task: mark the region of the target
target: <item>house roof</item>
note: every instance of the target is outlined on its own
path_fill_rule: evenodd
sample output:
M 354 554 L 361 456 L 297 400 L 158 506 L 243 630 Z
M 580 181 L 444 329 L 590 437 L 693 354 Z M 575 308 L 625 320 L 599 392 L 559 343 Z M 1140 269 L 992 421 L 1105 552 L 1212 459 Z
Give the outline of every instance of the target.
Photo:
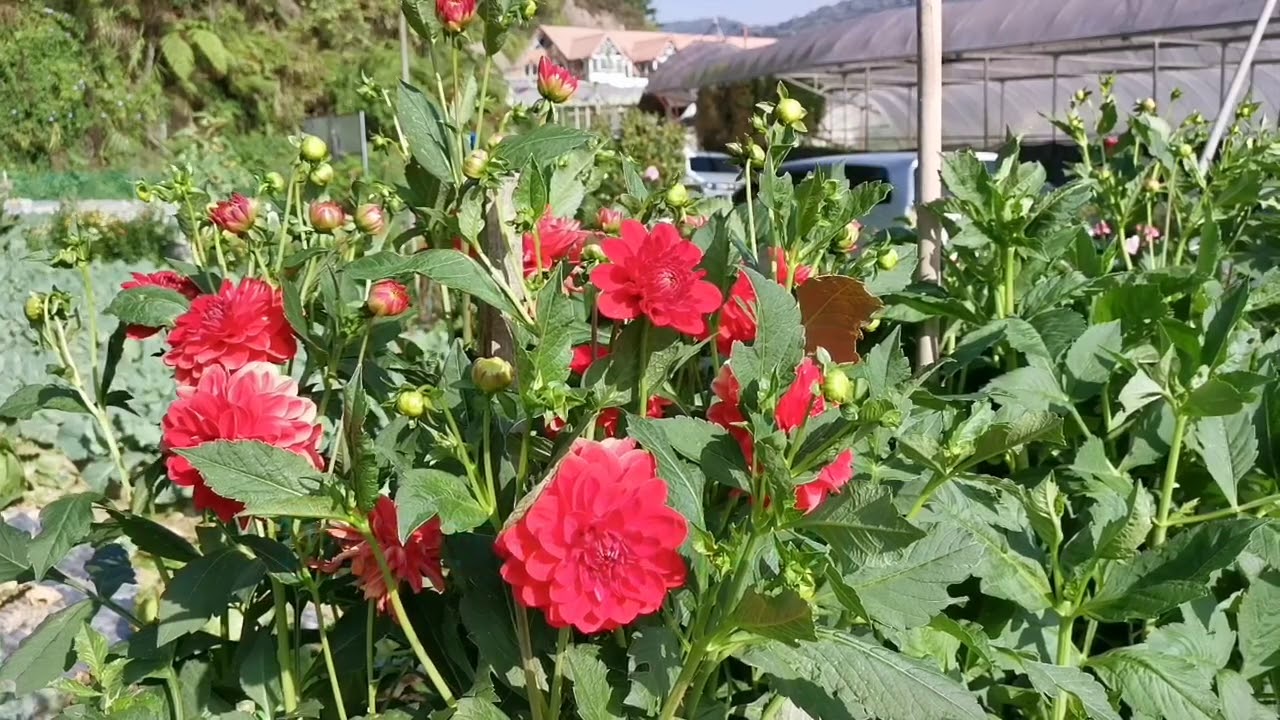
M 701 35 L 625 30 L 617 31 L 583 27 L 543 25 L 538 30 L 566 60 L 582 60 L 590 58 L 607 39 L 621 52 L 634 62 L 646 62 L 659 58 L 668 47 L 678 51 L 696 43 L 717 43 L 740 49 L 752 49 L 767 46 L 774 42 L 773 38 L 754 37 Z M 529 55 L 534 59 L 544 54 L 536 48 Z

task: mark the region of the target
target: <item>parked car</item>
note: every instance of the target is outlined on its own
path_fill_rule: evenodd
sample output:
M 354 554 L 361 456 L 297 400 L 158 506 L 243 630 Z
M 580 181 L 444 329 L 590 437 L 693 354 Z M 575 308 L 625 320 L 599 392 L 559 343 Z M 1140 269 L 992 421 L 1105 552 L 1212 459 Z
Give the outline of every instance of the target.
M 726 154 L 714 152 L 691 152 L 686 154 L 686 175 L 684 184 L 699 189 L 705 197 L 730 197 L 744 185 L 741 179 L 739 169 Z
M 878 181 L 890 184 L 890 191 L 878 206 L 872 210 L 862 222 L 868 228 L 885 229 L 901 224 L 916 203 L 916 175 L 918 160 L 916 152 L 905 151 L 821 156 L 784 162 L 780 169 L 798 182 L 818 168 L 824 168 L 830 171 L 843 166 L 843 172 L 852 187 L 865 183 Z M 978 158 L 994 168 L 998 158 L 993 152 L 976 152 Z M 743 193 L 737 193 L 739 201 Z

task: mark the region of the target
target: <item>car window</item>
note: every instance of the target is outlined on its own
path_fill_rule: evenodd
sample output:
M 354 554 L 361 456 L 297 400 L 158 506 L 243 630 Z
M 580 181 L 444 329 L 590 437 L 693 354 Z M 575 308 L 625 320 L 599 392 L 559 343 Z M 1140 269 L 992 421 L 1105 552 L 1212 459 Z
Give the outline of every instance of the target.
M 736 173 L 737 169 L 728 158 L 723 158 L 712 156 L 694 156 L 689 159 L 689 167 L 693 172 L 708 173 Z

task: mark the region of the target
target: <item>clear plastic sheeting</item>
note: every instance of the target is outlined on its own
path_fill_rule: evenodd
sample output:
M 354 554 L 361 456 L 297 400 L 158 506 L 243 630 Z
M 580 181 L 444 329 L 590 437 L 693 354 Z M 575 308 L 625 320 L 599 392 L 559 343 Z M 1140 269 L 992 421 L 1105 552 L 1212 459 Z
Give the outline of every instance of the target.
M 1099 75 L 1116 74 L 1118 98 L 1124 103 L 1154 97 L 1165 106 L 1174 87 L 1185 94 L 1171 110 L 1174 118 L 1198 111 L 1211 118 L 1216 113 L 1264 0 L 956 0 L 944 4 L 944 145 L 989 147 L 1000 144 L 1008 131 L 1034 142 L 1049 142 L 1058 136 L 1046 117 L 1064 113 L 1075 90 L 1095 85 Z M 650 78 L 648 90 L 677 105 L 689 102 L 697 89 L 772 76 L 803 83 L 827 96 L 827 111 L 815 139 L 851 148 L 886 149 L 915 147 L 916 65 L 915 9 L 910 7 L 881 12 L 783 39 L 767 47 L 745 51 L 723 46 L 694 45 L 677 54 Z M 1251 72 L 1248 92 L 1272 117 L 1280 103 L 1280 26 L 1264 38 Z

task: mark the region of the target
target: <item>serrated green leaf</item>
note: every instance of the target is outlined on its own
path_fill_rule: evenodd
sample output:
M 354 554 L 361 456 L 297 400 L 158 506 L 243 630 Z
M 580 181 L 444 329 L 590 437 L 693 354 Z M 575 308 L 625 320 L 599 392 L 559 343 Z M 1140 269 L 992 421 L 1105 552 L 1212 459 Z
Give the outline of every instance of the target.
M 1130 416 L 1134 414 L 1147 405 L 1163 397 L 1163 388 L 1144 372 L 1144 371 L 1138 370 L 1120 391 L 1119 400 L 1122 406 L 1122 410 L 1115 414 L 1108 430 L 1118 427 Z
M 983 720 L 986 716 L 974 696 L 962 685 L 924 662 L 910 658 L 862 638 L 823 630 L 819 634 L 819 640 L 791 646 L 778 642 L 752 646 L 736 655 L 744 662 L 778 679 L 793 682 L 784 686 L 792 700 L 803 708 L 807 706 L 804 695 L 824 696 L 839 703 L 853 717 L 872 717 L 885 720 Z
M 78 662 L 83 663 L 94 677 L 99 676 L 107 663 L 108 645 L 105 637 L 86 623 L 81 626 L 74 641 L 75 654 Z
M 975 441 L 973 454 L 962 463 L 961 469 L 971 468 L 983 462 L 1020 448 L 1034 442 L 1041 442 L 1057 446 L 1065 445 L 1062 433 L 1062 418 L 1046 410 L 1016 414 L 1012 419 L 1003 419 L 993 424 Z
M 1233 415 L 1202 418 L 1195 421 L 1195 448 L 1214 481 L 1232 508 L 1238 506 L 1238 485 L 1254 466 L 1258 456 L 1258 441 L 1253 424 L 1252 413 L 1245 411 Z
M 200 473 L 208 487 L 221 496 L 239 501 L 245 505 L 245 514 L 259 516 L 274 516 L 281 515 L 298 517 L 341 518 L 346 515 L 336 509 L 332 499 L 324 492 L 322 477 L 309 460 L 297 454 L 257 441 L 216 441 L 176 452 L 187 459 Z
M 1248 680 L 1232 670 L 1221 670 L 1216 677 L 1216 683 L 1221 701 L 1224 720 L 1276 720 L 1277 716 L 1275 710 L 1264 705 L 1260 702 Z
M 746 462 L 740 447 L 724 428 L 703 420 L 686 416 L 655 420 L 655 424 L 662 429 L 669 443 L 678 454 L 701 467 L 708 479 L 729 487 L 746 490 L 750 488 Z
M 466 479 L 438 469 L 414 469 L 405 475 L 399 484 L 395 498 L 399 524 L 399 531 L 402 541 L 435 516 L 440 518 L 441 532 L 451 534 L 472 530 L 488 520 L 490 514 L 472 495 Z
M 981 548 L 980 557 L 967 571 L 981 578 L 981 587 L 985 593 L 1010 600 L 1033 612 L 1049 608 L 1052 590 L 1042 564 L 1016 550 L 1001 531 L 984 520 L 972 502 L 958 493 L 939 493 L 935 505 L 945 512 L 945 522 L 962 535 L 969 538 Z
M 42 579 L 49 569 L 64 559 L 70 549 L 84 541 L 88 535 L 92 524 L 92 505 L 97 496 L 93 493 L 81 493 L 57 499 L 40 511 L 41 532 L 28 543 L 28 557 L 36 579 Z
M 297 574 L 301 567 L 299 560 L 294 551 L 281 542 L 263 536 L 246 534 L 236 537 L 235 541 L 252 552 L 255 557 L 262 562 L 268 573 L 277 579 L 287 583 L 298 582 Z
M 103 312 L 118 317 L 123 324 L 155 328 L 165 328 L 172 327 L 176 319 L 187 312 L 191 303 L 185 296 L 173 289 L 149 286 L 120 290 Z
M 517 377 L 521 378 L 520 388 L 527 404 L 532 406 L 537 404 L 537 399 L 530 394 L 533 388 L 548 384 L 564 383 L 569 377 L 573 340 L 575 336 L 577 316 L 574 301 L 563 291 L 562 284 L 564 279 L 563 271 L 554 274 L 537 296 L 537 310 L 532 334 L 536 337 L 536 345 L 530 351 L 522 347 L 517 347 Z
M 239 683 L 246 696 L 260 708 L 269 712 L 275 709 L 282 694 L 280 684 L 280 667 L 273 633 L 268 630 L 258 629 L 253 632 L 250 638 L 244 639 L 238 644 L 234 663 L 238 669 Z
M 460 698 L 450 720 L 509 720 L 508 716 L 494 704 L 487 700 L 476 697 Z
M 82 627 L 92 618 L 96 611 L 96 605 L 90 600 L 84 600 L 68 606 L 49 616 L 8 655 L 0 665 L 0 686 L 13 683 L 8 689 L 17 696 L 27 695 L 43 688 L 72 666 L 74 661 L 73 644 Z
M 1055 407 L 1061 407 L 1067 404 L 1069 400 L 1053 374 L 1042 367 L 1029 366 L 1016 369 L 994 379 L 984 387 L 983 391 L 999 404 L 1023 409 L 1028 412 L 1046 412 Z
M 401 83 L 398 95 L 396 115 L 413 157 L 422 168 L 442 182 L 454 181 L 453 154 L 450 145 L 452 130 L 444 114 L 433 98 L 407 83 Z
M 924 537 L 925 533 L 909 522 L 897 511 L 887 487 L 858 484 L 830 498 L 816 509 L 796 522 L 796 528 L 813 532 L 827 541 L 833 553 L 839 556 L 847 566 L 859 565 L 874 556 L 901 550 Z
M 1183 407 L 1184 412 L 1189 416 L 1195 418 L 1217 417 L 1236 414 L 1240 412 L 1255 399 L 1255 395 L 1222 378 L 1212 377 L 1191 391 Z
M 581 720 L 614 720 L 619 717 L 609 709 L 612 691 L 607 679 L 607 668 L 599 657 L 599 648 L 591 645 L 578 644 L 568 648 L 564 656 L 564 663 L 566 674 L 573 683 L 573 695 Z
M 1280 605 L 1280 571 L 1269 569 L 1255 577 L 1240 602 L 1237 617 L 1240 650 L 1243 657 L 1243 664 L 1239 672 L 1246 678 L 1252 678 L 1280 665 L 1280 614 L 1276 613 Z
M 113 524 L 137 546 L 138 550 L 155 556 L 187 563 L 201 555 L 195 547 L 185 538 L 166 527 L 144 516 L 124 513 L 108 510 L 111 515 Z
M 28 554 L 31 538 L 26 532 L 0 521 L 0 583 L 15 581 L 22 577 L 31 567 Z
M 156 643 L 161 646 L 200 629 L 210 618 L 228 605 L 233 593 L 256 586 L 266 573 L 266 566 L 259 560 L 250 557 L 233 546 L 199 558 L 188 564 L 175 574 L 162 595 L 158 611 L 159 624 Z
M 668 441 L 665 433 L 657 421 L 632 415 L 626 417 L 628 434 L 655 457 L 659 477 L 665 481 L 669 489 L 668 504 L 688 520 L 692 526 L 705 529 L 702 499 L 706 481 L 701 469 L 680 459 Z
M 856 595 L 873 620 L 893 628 L 904 629 L 928 624 L 932 618 L 954 602 L 946 588 L 968 578 L 983 555 L 983 549 L 975 539 L 956 528 L 934 526 L 926 536 L 904 550 L 871 558 L 855 572 L 847 577 L 847 585 Z
M 851 375 L 851 379 L 864 378 L 869 388 L 869 398 L 877 398 L 885 396 L 911 377 L 911 368 L 910 363 L 901 350 L 900 341 L 900 327 L 895 327 L 888 336 L 877 344 L 863 357 L 862 361 L 854 366 Z
M 1230 335 L 1244 313 L 1249 296 L 1249 283 L 1240 283 L 1223 295 L 1221 302 L 1206 315 L 1205 331 L 1199 363 L 1213 369 L 1224 361 Z
M 1112 375 L 1116 364 L 1114 357 L 1122 348 L 1122 329 L 1119 320 L 1088 327 L 1070 347 L 1065 358 L 1065 365 L 1069 394 L 1077 401 L 1087 399 L 1095 395 Z
M 555 124 L 547 124 L 523 133 L 508 136 L 500 143 L 494 152 L 494 157 L 503 160 L 512 168 L 521 169 L 530 163 L 548 164 L 590 143 L 594 137 L 591 133 Z
M 1219 709 L 1217 700 L 1209 688 L 1213 676 L 1199 671 L 1191 663 L 1181 658 L 1155 653 L 1144 644 L 1113 650 L 1090 660 L 1089 665 L 1097 670 L 1107 685 L 1119 693 L 1125 702 L 1135 711 L 1147 717 L 1194 720 L 1213 720 L 1218 717 Z
M 55 410 L 66 412 L 88 414 L 89 411 L 78 393 L 71 388 L 57 385 L 47 384 L 43 385 L 24 385 L 7 398 L 0 406 L 0 418 L 19 420 L 30 419 L 38 410 Z
M 731 621 L 740 629 L 761 637 L 786 643 L 793 643 L 801 641 L 812 641 L 816 639 L 812 605 L 793 590 L 787 589 L 775 595 L 763 595 L 751 589 L 746 593 L 735 610 Z
M 744 268 L 756 295 L 755 316 L 757 320 L 757 333 L 753 345 L 758 355 L 762 366 L 766 371 L 784 374 L 796 367 L 804 354 L 804 328 L 799 304 L 782 286 L 749 268 Z
M 1062 693 L 1068 693 L 1078 699 L 1085 710 L 1086 716 L 1094 720 L 1120 720 L 1121 717 L 1110 704 L 1105 690 L 1094 678 L 1078 668 L 1054 665 L 1031 661 L 1024 661 L 1023 666 L 1033 686 L 1046 698 L 1052 700 Z

